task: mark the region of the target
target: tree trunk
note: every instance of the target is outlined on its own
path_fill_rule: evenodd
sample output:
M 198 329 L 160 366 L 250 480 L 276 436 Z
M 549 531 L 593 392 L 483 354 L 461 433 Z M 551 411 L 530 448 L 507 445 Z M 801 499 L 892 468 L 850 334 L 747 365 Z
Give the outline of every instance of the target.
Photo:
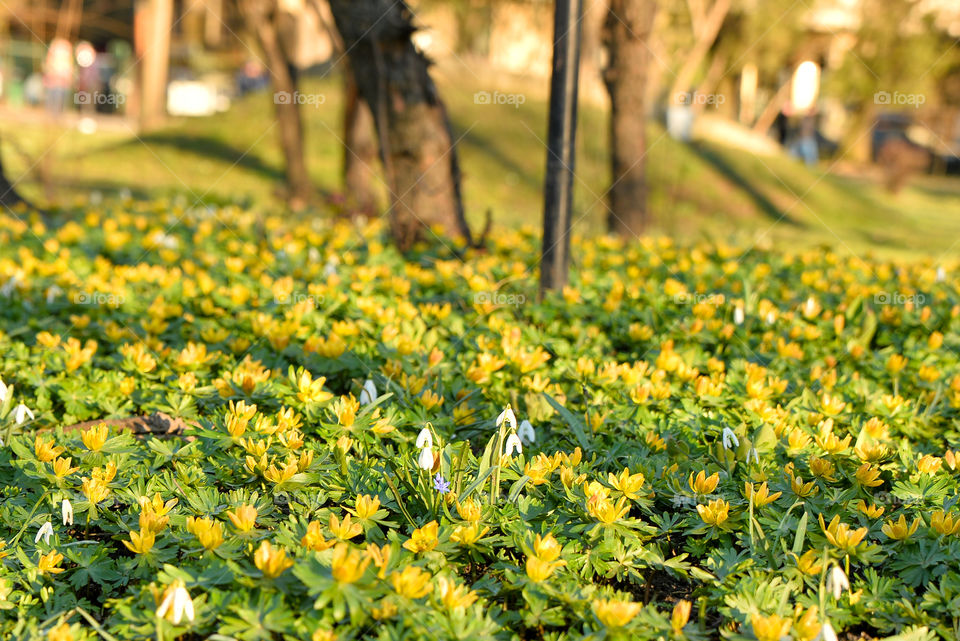
M 286 165 L 287 198 L 294 210 L 303 207 L 309 199 L 313 191 L 306 165 L 303 143 L 303 128 L 299 103 L 301 96 L 298 92 L 294 66 L 282 48 L 277 29 L 276 3 L 259 0 L 240 0 L 239 5 L 248 29 L 255 35 L 266 58 L 266 66 L 270 74 L 277 123 L 279 128 L 281 145 Z
M 0 154 L 0 205 L 11 208 L 16 205 L 26 202 L 15 189 L 15 187 L 7 178 L 3 167 L 2 154 Z
M 472 241 L 464 216 L 460 188 L 460 171 L 449 119 L 437 90 L 428 72 L 429 61 L 412 45 L 411 36 L 415 30 L 412 13 L 404 0 L 331 0 L 330 5 L 335 22 L 349 54 L 359 96 L 371 109 L 378 134 L 381 159 L 384 166 L 390 193 L 390 222 L 392 238 L 401 249 L 407 249 L 424 236 L 425 227 L 439 226 L 445 233 Z
M 345 192 L 346 205 L 349 211 L 372 216 L 377 210 L 377 194 L 374 186 L 377 146 L 373 116 L 367 104 L 361 100 L 353 74 L 348 65 L 344 75 L 344 124 L 343 181 Z
M 687 92 L 691 89 L 694 77 L 698 68 L 715 41 L 722 25 L 730 9 L 731 0 L 716 0 L 708 12 L 702 16 L 693 15 L 695 42 L 676 76 L 671 89 L 670 104 L 681 104 Z
M 648 44 L 657 8 L 656 0 L 610 0 L 604 35 L 610 60 L 603 76 L 611 101 L 610 136 L 612 183 L 609 189 L 610 209 L 607 219 L 607 227 L 610 232 L 631 238 L 642 233 L 648 221 L 645 162 L 646 146 L 646 85 L 651 59 Z

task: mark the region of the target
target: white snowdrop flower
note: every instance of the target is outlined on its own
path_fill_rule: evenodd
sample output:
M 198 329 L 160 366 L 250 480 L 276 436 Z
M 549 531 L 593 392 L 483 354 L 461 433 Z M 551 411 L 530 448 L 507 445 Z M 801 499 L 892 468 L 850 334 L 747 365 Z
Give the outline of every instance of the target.
M 427 427 L 423 427 L 419 433 L 416 442 L 416 447 L 421 449 L 425 448 L 431 448 L 433 445 L 433 440 L 430 431 Z
M 7 386 L 0 377 L 0 405 L 4 404 L 7 400 L 12 394 L 13 390 L 13 386 Z
M 938 266 L 936 273 L 936 282 L 942 282 L 946 280 L 946 271 L 942 266 Z
M 827 576 L 826 583 L 827 590 L 832 593 L 835 599 L 839 599 L 844 590 L 849 590 L 850 586 L 848 579 L 846 575 L 839 565 L 834 564 Z
M 536 439 L 536 432 L 529 420 L 525 419 L 520 424 L 517 431 L 521 441 L 529 445 L 535 443 Z
M 734 310 L 734 321 L 735 325 L 742 325 L 745 319 L 745 315 L 743 307 L 737 306 Z
M 337 275 L 336 264 L 335 258 L 329 258 L 324 267 L 323 274 L 325 278 L 329 278 L 333 276 Z
M 767 323 L 771 325 L 775 323 L 776 319 L 776 317 L 773 311 L 769 311 L 767 316 L 766 319 Z
M 63 499 L 61 506 L 62 517 L 62 521 L 65 526 L 74 524 L 74 514 L 73 507 L 71 503 L 68 499 Z
M 46 302 L 48 305 L 54 302 L 57 297 L 63 294 L 63 290 L 56 285 L 52 285 L 47 289 L 46 296 Z
M 22 277 L 21 272 L 18 272 L 8 279 L 0 289 L 0 294 L 5 298 L 10 298 L 16 288 L 22 281 Z
M 819 633 L 815 641 L 838 641 L 838 637 L 829 620 L 826 620 L 823 624 Z
M 739 446 L 739 441 L 736 435 L 732 429 L 728 427 L 724 427 L 722 434 L 722 442 L 725 449 L 731 449 Z
M 496 427 L 499 427 L 506 421 L 508 428 L 513 431 L 516 431 L 517 427 L 517 423 L 515 414 L 509 406 L 503 410 L 496 420 Z
M 35 537 L 35 544 L 38 543 L 42 538 L 45 544 L 49 544 L 49 540 L 53 533 L 53 529 L 52 524 L 49 520 L 40 527 Z
M 27 406 L 21 403 L 14 409 L 14 419 L 16 424 L 19 425 L 23 424 L 28 416 L 31 420 L 35 419 L 34 413 Z
M 804 310 L 804 315 L 811 316 L 815 313 L 816 309 L 816 300 L 811 296 L 805 301 Z
M 434 463 L 434 458 L 432 452 L 432 446 L 427 444 L 420 452 L 418 459 L 418 466 L 422 469 L 427 471 L 432 470 Z
M 320 252 L 314 247 L 310 247 L 308 251 L 308 261 L 311 263 L 316 263 L 320 262 L 321 258 Z
M 522 453 L 522 445 L 520 439 L 516 433 L 511 433 L 506 440 L 505 449 L 506 449 L 505 454 L 508 456 L 515 452 L 519 454 Z
M 378 396 L 377 390 L 375 384 L 371 379 L 367 379 L 364 384 L 359 397 L 359 401 L 362 407 L 371 404 L 377 400 Z
M 175 581 L 176 587 L 171 591 L 169 591 L 156 611 L 157 617 L 162 618 L 166 617 L 168 613 L 171 613 L 171 620 L 175 625 L 179 625 L 185 617 L 189 622 L 193 622 L 195 618 L 194 606 L 191 598 L 182 581 Z
M 746 464 L 749 466 L 751 459 L 759 465 L 759 455 L 757 449 L 754 447 L 749 450 L 747 454 L 746 460 Z

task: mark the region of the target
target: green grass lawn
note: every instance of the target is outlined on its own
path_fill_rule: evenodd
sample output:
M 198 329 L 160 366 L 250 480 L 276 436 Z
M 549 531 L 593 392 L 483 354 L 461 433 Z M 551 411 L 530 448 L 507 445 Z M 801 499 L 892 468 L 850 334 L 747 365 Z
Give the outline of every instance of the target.
M 734 241 L 744 246 L 827 243 L 851 253 L 924 254 L 940 260 L 960 236 L 960 181 L 926 176 L 895 197 L 868 180 L 831 174 L 829 161 L 812 170 L 787 157 L 759 157 L 745 151 L 708 144 L 686 145 L 668 138 L 659 124 L 651 124 L 648 159 L 654 228 L 650 231 L 688 239 L 703 236 Z M 139 136 L 124 128 L 89 135 L 37 125 L 5 125 L 2 138 L 13 139 L 54 178 L 57 201 L 95 190 L 110 192 L 125 188 L 145 197 L 182 194 L 189 200 L 238 201 L 274 209 L 283 171 L 269 94 L 261 93 L 239 100 L 227 114 L 209 118 L 171 121 L 164 129 Z M 503 87 L 490 86 L 469 73 L 456 74 L 447 69 L 436 73 L 459 139 L 467 214 L 478 225 L 488 209 L 500 225 L 540 224 L 547 110 L 544 87 L 531 87 L 522 106 L 474 104 L 475 90 L 515 91 L 514 82 L 503 80 Z M 587 103 L 581 109 L 575 195 L 577 232 L 589 235 L 601 230 L 606 210 L 604 196 L 608 182 L 606 113 Z M 304 107 L 309 169 L 321 193 L 338 191 L 341 160 L 341 103 L 339 78 L 308 80 L 303 91 L 323 93 L 324 105 Z M 27 170 L 27 159 L 4 146 L 10 177 L 19 178 Z M 40 184 L 28 175 L 22 191 L 44 203 Z

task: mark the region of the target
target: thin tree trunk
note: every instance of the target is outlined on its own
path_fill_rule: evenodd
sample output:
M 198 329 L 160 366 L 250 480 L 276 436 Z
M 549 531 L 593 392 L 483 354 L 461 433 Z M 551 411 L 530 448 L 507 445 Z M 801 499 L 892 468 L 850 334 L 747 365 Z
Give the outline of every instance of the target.
M 656 0 L 610 0 L 604 35 L 609 54 L 609 60 L 604 79 L 611 101 L 610 134 L 612 181 L 609 191 L 610 209 L 607 219 L 608 230 L 625 237 L 634 237 L 643 231 L 648 221 L 646 167 L 646 87 L 651 59 L 648 45 L 657 8 Z
M 344 127 L 343 180 L 347 208 L 352 211 L 366 215 L 373 215 L 377 210 L 377 194 L 374 187 L 377 146 L 373 116 L 367 104 L 361 100 L 352 71 L 348 67 L 344 74 Z
M 791 80 L 789 79 L 782 84 L 775 94 L 767 104 L 756 121 L 753 127 L 753 131 L 759 134 L 766 134 L 768 130 L 772 127 L 785 102 L 790 95 L 791 87 Z
M 716 0 L 709 10 L 701 23 L 694 25 L 695 37 L 694 45 L 685 59 L 672 85 L 670 100 L 671 104 L 680 104 L 682 96 L 691 89 L 694 77 L 701 63 L 714 43 L 726 16 L 730 9 L 731 0 Z
M 287 197 L 291 207 L 296 209 L 305 205 L 313 191 L 306 165 L 303 143 L 303 127 L 298 99 L 299 95 L 293 66 L 284 51 L 278 38 L 276 14 L 276 3 L 259 0 L 240 0 L 239 5 L 248 29 L 255 35 L 267 59 L 266 64 L 270 74 L 277 122 L 280 134 L 280 141 L 286 164 Z
M 444 105 L 428 72 L 429 62 L 414 46 L 410 39 L 415 30 L 412 13 L 405 2 L 390 0 L 331 0 L 330 7 L 346 50 L 350 52 L 351 64 L 359 95 L 372 112 L 378 135 L 381 159 L 384 166 L 391 198 L 390 221 L 392 238 L 401 249 L 406 249 L 423 236 L 426 227 L 439 226 L 445 233 L 472 241 L 464 216 L 460 187 L 460 171 L 450 123 Z

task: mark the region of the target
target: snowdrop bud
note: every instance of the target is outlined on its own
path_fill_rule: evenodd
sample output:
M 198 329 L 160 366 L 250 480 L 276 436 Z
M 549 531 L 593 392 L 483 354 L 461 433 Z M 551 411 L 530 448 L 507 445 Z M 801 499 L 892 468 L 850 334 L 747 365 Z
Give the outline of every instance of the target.
M 728 427 L 724 427 L 722 434 L 722 442 L 725 449 L 732 449 L 732 447 L 739 447 L 739 441 L 736 435 L 732 429 Z
M 758 465 L 759 463 L 759 456 L 758 452 L 756 448 L 752 448 L 747 452 L 746 464 L 749 465 L 752 458 Z
M 517 428 L 516 416 L 512 409 L 508 406 L 497 418 L 496 425 L 498 428 L 506 421 L 508 427 L 511 431 L 515 431 Z
M 73 525 L 74 521 L 74 515 L 73 508 L 71 502 L 67 499 L 63 499 L 61 507 L 63 525 Z
M 524 419 L 520 424 L 518 428 L 517 433 L 523 442 L 529 445 L 535 443 L 536 439 L 536 435 L 535 430 L 529 420 Z
M 182 581 L 178 581 L 176 587 L 168 593 L 156 611 L 157 618 L 162 618 L 166 617 L 168 613 L 172 613 L 171 620 L 175 625 L 179 625 L 185 617 L 189 622 L 193 622 L 195 617 L 194 606 L 191 598 Z
M 7 386 L 0 377 L 0 405 L 6 402 L 8 398 L 12 395 L 13 386 Z
M 378 396 L 377 390 L 375 384 L 371 379 L 367 379 L 364 384 L 359 397 L 359 401 L 362 407 L 371 404 L 377 400 Z
M 819 635 L 815 641 L 838 641 L 837 635 L 830 622 L 826 621 L 822 626 Z
M 26 421 L 27 415 L 32 421 L 35 417 L 34 413 L 28 407 L 21 403 L 14 409 L 14 419 L 17 425 L 22 425 Z
M 770 311 L 767 316 L 766 319 L 768 324 L 774 324 L 776 320 L 776 317 L 773 311 Z
M 434 458 L 432 452 L 432 446 L 428 445 L 422 449 L 418 458 L 418 466 L 424 470 L 432 470 L 434 463 Z
M 936 271 L 936 282 L 942 282 L 946 280 L 946 273 L 945 269 L 941 266 L 939 266 Z
M 522 453 L 522 445 L 520 440 L 516 433 L 511 433 L 508 437 L 506 443 L 506 455 L 509 456 L 515 451 L 518 453 Z
M 35 537 L 35 544 L 38 543 L 42 538 L 45 544 L 49 544 L 49 540 L 53 533 L 52 523 L 49 520 L 40 527 Z
M 745 318 L 744 310 L 742 306 L 737 306 L 734 310 L 734 323 L 737 325 L 743 325 Z
M 835 599 L 839 599 L 844 590 L 849 590 L 850 586 L 848 579 L 846 575 L 839 565 L 834 564 L 827 577 L 826 583 L 826 587 L 828 591 L 832 592 Z
M 46 302 L 48 305 L 54 302 L 57 297 L 63 293 L 62 289 L 56 285 L 52 285 L 47 289 L 46 296 Z
M 416 442 L 416 447 L 421 449 L 425 448 L 431 448 L 433 444 L 432 436 L 429 429 L 427 427 L 423 427 L 419 433 Z

